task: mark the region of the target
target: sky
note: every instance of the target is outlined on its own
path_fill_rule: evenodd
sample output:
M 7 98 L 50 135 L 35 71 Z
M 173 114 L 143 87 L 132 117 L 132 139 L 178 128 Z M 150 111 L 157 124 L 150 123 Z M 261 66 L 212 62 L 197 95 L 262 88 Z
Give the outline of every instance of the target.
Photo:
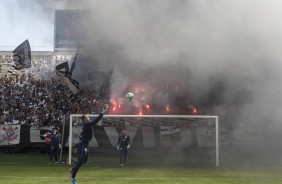
M 212 106 L 221 105 L 223 114 L 231 114 L 236 120 L 236 127 L 256 127 L 256 131 L 263 137 L 267 137 L 267 140 L 262 140 L 262 144 L 275 147 L 281 145 L 282 117 L 282 28 L 282 0 L 276 0 L 141 0 L 125 0 L 121 1 L 109 0 L 76 1 L 50 0 L 0 0 L 0 21 L 1 25 L 0 34 L 0 49 L 12 50 L 25 39 L 29 39 L 32 50 L 52 50 L 53 45 L 54 21 L 54 9 L 70 9 L 75 8 L 82 9 L 86 7 L 94 10 L 91 15 L 84 23 L 90 25 L 89 29 L 82 30 L 90 42 L 92 55 L 86 60 L 90 62 L 80 62 L 77 77 L 85 71 L 97 67 L 94 61 L 99 61 L 99 67 L 108 70 L 107 66 L 115 66 L 114 79 L 112 83 L 112 97 L 122 95 L 128 84 L 140 83 L 145 86 L 170 85 L 177 85 L 182 89 L 178 99 L 171 99 L 176 105 L 181 102 L 200 106 L 208 105 Z M 163 97 L 160 93 L 154 100 L 165 103 Z M 281 152 L 275 152 L 278 156 Z
M 2 35 L 0 38 L 0 50 L 11 51 L 18 45 L 28 38 L 30 42 L 32 50 L 43 51 L 53 51 L 53 43 L 54 27 L 53 23 L 54 17 L 54 9 L 62 7 L 60 1 L 46 0 L 44 5 L 39 3 L 40 0 L 0 0 L 0 10 L 1 24 L 0 35 Z

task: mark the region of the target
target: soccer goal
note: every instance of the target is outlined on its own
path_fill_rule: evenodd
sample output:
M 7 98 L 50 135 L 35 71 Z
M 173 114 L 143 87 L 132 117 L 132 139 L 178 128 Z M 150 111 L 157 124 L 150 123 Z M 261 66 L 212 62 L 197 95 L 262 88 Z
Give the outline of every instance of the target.
M 211 165 L 219 166 L 219 129 L 218 116 L 196 115 L 110 115 L 104 115 L 98 126 L 93 126 L 93 138 L 89 144 L 88 159 L 88 163 L 100 163 L 119 164 L 119 152 L 116 148 L 119 135 L 124 128 L 127 132 L 130 137 L 131 142 L 131 146 L 128 151 L 127 164 L 176 164 Z M 82 129 L 80 122 L 82 114 L 70 114 L 70 124 L 68 146 L 69 144 L 69 154 L 68 163 L 77 162 L 77 146 L 79 142 L 79 135 Z M 90 117 L 96 117 L 99 115 L 90 115 Z

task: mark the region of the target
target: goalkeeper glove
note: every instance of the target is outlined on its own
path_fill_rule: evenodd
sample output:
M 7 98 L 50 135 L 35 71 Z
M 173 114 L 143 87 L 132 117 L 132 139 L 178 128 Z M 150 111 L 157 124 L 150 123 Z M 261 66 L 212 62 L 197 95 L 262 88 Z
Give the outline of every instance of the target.
M 108 108 L 108 104 L 104 104 L 102 109 L 102 113 L 105 114 Z
M 130 147 L 130 145 L 128 145 L 127 148 L 128 150 Z

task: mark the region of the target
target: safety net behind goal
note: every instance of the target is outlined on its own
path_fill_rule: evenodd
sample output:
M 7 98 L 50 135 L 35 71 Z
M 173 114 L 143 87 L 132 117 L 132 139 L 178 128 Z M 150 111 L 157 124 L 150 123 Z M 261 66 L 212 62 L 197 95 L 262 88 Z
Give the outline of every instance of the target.
M 88 157 L 88 163 L 100 163 L 119 164 L 119 152 L 117 149 L 118 138 L 122 130 L 125 129 L 131 140 L 131 145 L 128 150 L 127 159 L 127 164 L 178 164 L 209 165 L 219 165 L 218 124 L 218 116 L 201 116 L 185 115 L 181 116 L 157 115 L 145 115 L 141 116 L 135 115 L 105 115 L 97 126 L 93 126 L 93 137 L 89 144 Z M 79 141 L 79 135 L 82 129 L 81 122 L 81 115 L 75 114 L 70 116 L 70 125 L 69 146 L 69 163 L 76 162 L 78 154 L 77 149 Z M 99 115 L 90 115 L 90 117 L 96 117 Z

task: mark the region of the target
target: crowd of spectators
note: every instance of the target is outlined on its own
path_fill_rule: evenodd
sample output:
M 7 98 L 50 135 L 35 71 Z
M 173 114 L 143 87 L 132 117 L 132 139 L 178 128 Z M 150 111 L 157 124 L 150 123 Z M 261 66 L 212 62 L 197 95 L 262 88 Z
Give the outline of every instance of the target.
M 8 77 L 4 77 L 0 78 L 0 82 L 1 86 L 0 91 L 0 124 L 23 124 L 37 127 L 44 126 L 57 125 L 63 121 L 70 114 L 98 113 L 101 101 L 97 100 L 95 93 L 89 89 L 85 88 L 80 89 L 79 95 L 72 99 L 69 98 L 67 90 L 59 89 L 60 83 L 59 79 L 55 73 L 55 67 L 47 63 L 43 64 L 37 64 L 36 67 L 29 68 L 28 71 L 20 75 L 15 75 Z

